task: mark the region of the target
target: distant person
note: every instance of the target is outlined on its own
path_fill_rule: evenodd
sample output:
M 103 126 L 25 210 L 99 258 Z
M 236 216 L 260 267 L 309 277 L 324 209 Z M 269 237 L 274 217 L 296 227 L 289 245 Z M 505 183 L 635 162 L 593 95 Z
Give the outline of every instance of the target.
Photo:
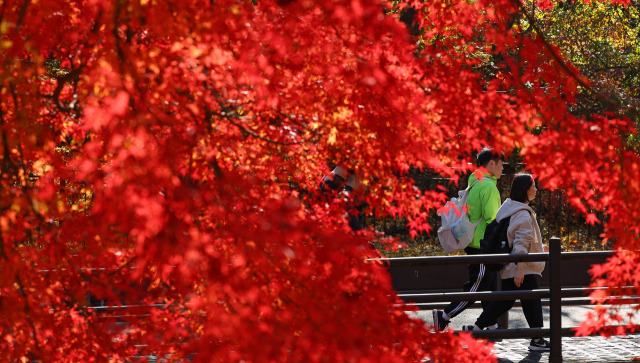
M 533 177 L 528 174 L 519 174 L 513 180 L 509 196 L 497 212 L 496 220 L 498 221 L 511 216 L 507 232 L 508 245 L 513 247 L 511 254 L 524 254 L 548 251 L 548 247 L 543 245 L 540 229 L 536 219 L 536 214 L 528 204 L 535 198 L 537 191 Z M 501 287 L 503 291 L 524 290 L 530 290 L 539 288 L 539 279 L 545 266 L 545 262 L 521 262 L 507 264 L 500 272 L 502 283 Z M 494 322 L 497 318 L 512 308 L 515 302 L 514 300 L 491 301 L 473 325 L 464 326 L 463 331 L 479 330 L 483 329 Z M 542 304 L 540 298 L 521 299 L 523 312 L 530 328 L 541 328 L 543 324 Z M 544 338 L 532 338 L 529 346 L 529 350 L 544 351 L 550 350 L 549 344 Z
M 336 166 L 330 174 L 332 175 L 324 176 L 320 184 L 319 189 L 323 194 L 332 191 L 337 194 L 342 190 L 347 180 L 348 176 L 347 170 L 341 166 Z
M 469 255 L 475 255 L 480 254 L 480 241 L 483 237 L 487 226 L 494 220 L 501 203 L 500 193 L 497 187 L 497 180 L 502 176 L 504 154 L 485 147 L 477 154 L 477 164 L 479 168 L 472 173 L 468 180 L 468 185 L 472 185 L 478 177 L 483 178 L 471 188 L 467 204 L 469 221 L 474 224 L 482 218 L 481 222 L 477 225 L 472 242 L 463 250 Z M 485 264 L 469 264 L 468 269 L 469 280 L 463 286 L 463 292 L 490 291 L 496 290 L 497 275 L 495 271 L 487 271 Z M 444 310 L 433 310 L 433 319 L 436 329 L 440 331 L 444 330 L 452 318 L 456 316 L 473 304 L 474 300 L 458 302 L 452 302 Z M 496 319 L 489 328 L 494 329 L 498 327 Z M 483 310 L 489 303 L 482 301 Z
M 360 178 L 353 173 L 350 173 L 341 195 L 343 197 L 346 204 L 346 215 L 350 228 L 355 232 L 364 229 L 364 210 L 368 208 L 368 204 L 362 201 L 364 187 Z

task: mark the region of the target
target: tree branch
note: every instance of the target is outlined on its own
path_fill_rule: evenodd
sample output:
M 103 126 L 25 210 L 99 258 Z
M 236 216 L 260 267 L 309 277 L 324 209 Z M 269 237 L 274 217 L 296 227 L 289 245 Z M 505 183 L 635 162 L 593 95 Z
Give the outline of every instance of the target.
M 18 34 L 20 28 L 22 23 L 23 22 L 27 12 L 27 9 L 31 2 L 31 0 L 25 0 L 23 3 L 22 8 L 21 6 L 19 17 L 15 27 L 14 34 Z
M 563 71 L 572 78 L 583 88 L 590 94 L 598 100 L 611 108 L 616 112 L 623 107 L 620 103 L 597 92 L 580 77 L 571 70 L 571 69 L 555 50 L 547 40 L 540 28 L 537 25 L 535 20 L 525 8 L 520 0 L 511 0 L 522 12 L 529 22 L 531 26 L 535 31 L 546 49 L 548 50 L 552 57 L 558 64 Z M 638 111 L 631 109 L 627 110 L 636 117 L 640 117 L 640 113 Z
M 56 78 L 58 83 L 56 87 L 52 96 L 56 106 L 60 109 L 64 111 L 70 111 L 75 109 L 76 104 L 73 100 L 69 105 L 63 105 L 59 98 L 62 90 L 67 82 L 77 80 L 81 73 L 85 65 L 81 65 L 74 69 L 63 76 Z

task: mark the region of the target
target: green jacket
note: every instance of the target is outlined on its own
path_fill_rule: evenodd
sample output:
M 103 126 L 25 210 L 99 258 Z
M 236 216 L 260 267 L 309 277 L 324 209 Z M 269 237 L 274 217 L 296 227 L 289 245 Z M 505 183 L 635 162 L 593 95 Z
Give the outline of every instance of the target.
M 473 240 L 468 247 L 480 249 L 480 240 L 483 238 L 487 225 L 493 221 L 501 204 L 501 200 L 499 191 L 496 186 L 497 180 L 495 177 L 484 172 L 485 179 L 479 181 L 471 189 L 467 203 L 469 221 L 475 224 L 482 216 L 483 220 L 478 225 L 475 231 Z M 469 178 L 468 185 L 470 185 L 476 180 L 475 175 L 480 170 L 476 170 Z

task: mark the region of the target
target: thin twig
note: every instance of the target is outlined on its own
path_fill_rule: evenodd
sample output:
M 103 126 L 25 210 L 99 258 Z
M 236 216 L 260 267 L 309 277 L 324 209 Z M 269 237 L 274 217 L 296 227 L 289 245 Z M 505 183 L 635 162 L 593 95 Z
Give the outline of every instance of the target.
M 297 142 L 283 142 L 269 139 L 262 136 L 258 134 L 253 131 L 246 128 L 238 123 L 234 122 L 232 117 L 226 117 L 227 121 L 238 128 L 242 131 L 254 137 L 266 142 L 275 144 L 280 145 L 293 145 L 300 144 Z

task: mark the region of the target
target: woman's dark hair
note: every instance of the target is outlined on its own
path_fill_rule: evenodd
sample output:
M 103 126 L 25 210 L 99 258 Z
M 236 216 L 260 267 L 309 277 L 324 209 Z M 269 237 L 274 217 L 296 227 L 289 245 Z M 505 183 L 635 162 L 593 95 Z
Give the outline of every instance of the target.
M 520 202 L 524 203 L 528 203 L 528 191 L 531 187 L 534 182 L 532 175 L 524 173 L 522 173 L 515 176 L 512 182 L 510 193 L 510 199 Z

